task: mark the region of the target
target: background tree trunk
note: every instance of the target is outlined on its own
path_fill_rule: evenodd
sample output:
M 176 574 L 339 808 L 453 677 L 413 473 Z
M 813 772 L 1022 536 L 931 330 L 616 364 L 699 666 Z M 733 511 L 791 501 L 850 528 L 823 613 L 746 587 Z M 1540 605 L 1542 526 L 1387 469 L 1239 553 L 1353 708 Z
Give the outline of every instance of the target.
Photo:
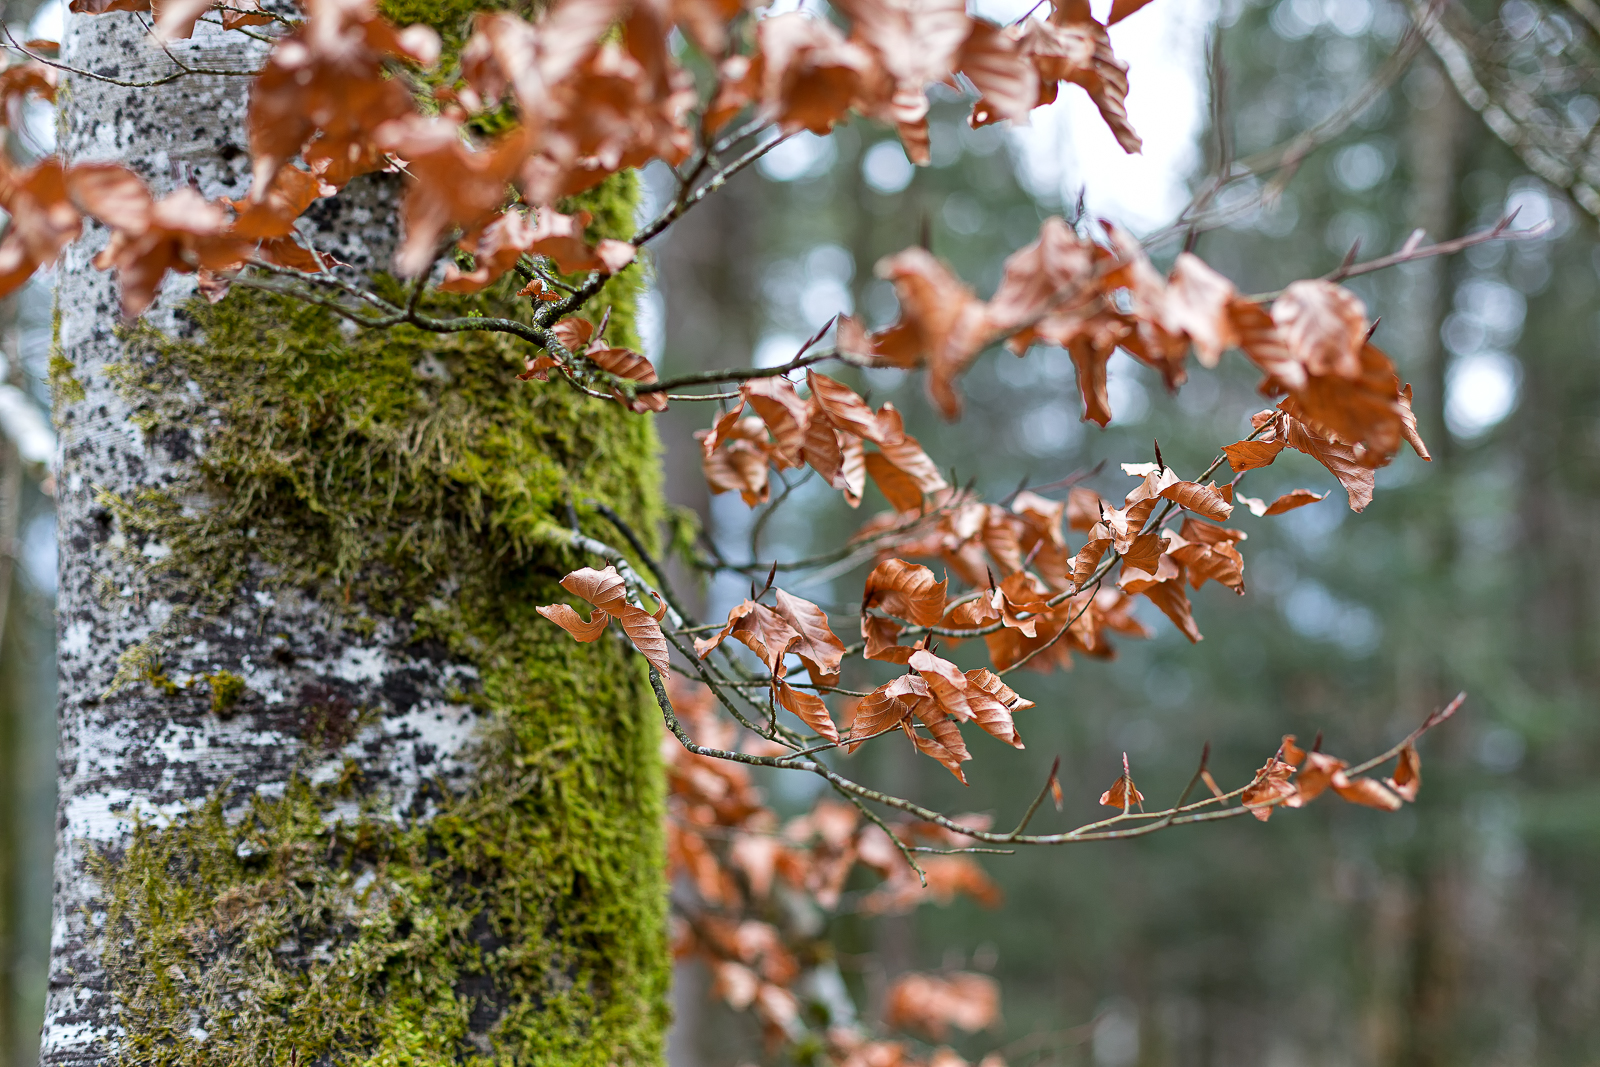
M 107 235 L 94 225 L 61 264 L 54 382 L 59 426 L 61 769 L 52 971 L 43 1063 L 434 1063 L 496 1053 L 523 1063 L 640 1063 L 660 1060 L 667 988 L 658 728 L 639 660 L 612 640 L 579 647 L 534 615 L 534 606 L 563 596 L 554 578 L 587 562 L 563 550 L 562 530 L 601 499 L 645 530 L 659 517 L 656 442 L 648 422 L 550 385 L 516 383 L 522 352 L 502 338 L 359 331 L 320 310 L 240 290 L 210 307 L 180 278 L 139 324 L 120 324 L 114 280 L 88 263 Z M 209 198 L 247 192 L 246 77 L 191 77 L 136 90 L 73 75 L 62 89 L 62 150 L 68 161 L 117 160 L 137 169 L 159 194 L 191 181 Z M 393 249 L 398 178 L 375 174 L 311 211 L 313 241 L 362 270 L 380 272 Z M 146 81 L 172 70 L 135 15 L 68 16 L 63 61 L 127 81 Z M 265 46 L 206 26 L 173 51 L 211 68 L 254 69 Z M 608 235 L 631 229 L 634 179 L 625 176 L 584 200 Z M 612 340 L 631 344 L 633 271 L 611 284 Z M 504 285 L 474 304 L 519 314 Z

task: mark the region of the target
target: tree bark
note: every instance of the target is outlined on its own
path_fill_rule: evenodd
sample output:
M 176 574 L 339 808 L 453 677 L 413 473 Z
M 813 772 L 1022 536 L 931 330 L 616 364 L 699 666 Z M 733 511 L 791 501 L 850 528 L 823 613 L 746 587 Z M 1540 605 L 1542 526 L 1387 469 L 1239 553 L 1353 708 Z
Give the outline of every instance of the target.
M 60 797 L 51 983 L 42 1047 L 43 1063 L 445 1063 L 481 1056 L 525 1063 L 646 1063 L 660 1060 L 667 980 L 658 729 L 639 660 L 612 640 L 577 647 L 532 610 L 562 596 L 556 577 L 595 560 L 571 555 L 561 529 L 600 499 L 645 530 L 659 517 L 655 438 L 648 422 L 550 385 L 516 383 L 522 353 L 503 338 L 353 330 L 321 310 L 239 290 L 212 307 L 197 299 L 190 279 L 169 277 L 158 304 L 137 325 L 119 322 L 114 279 L 89 265 L 107 232 L 93 224 L 61 263 L 55 381 L 59 430 Z M 187 181 L 209 197 L 246 195 L 250 168 L 244 124 L 249 78 L 192 75 L 149 89 L 69 75 L 61 99 L 62 150 L 68 161 L 117 160 L 141 172 L 158 196 Z M 396 231 L 397 176 L 373 175 L 312 209 L 308 236 L 382 285 Z M 63 62 L 131 82 L 173 70 L 135 15 L 68 16 Z M 265 46 L 203 25 L 173 52 L 207 68 L 254 69 Z M 620 237 L 631 223 L 632 177 L 614 180 L 583 204 Z M 635 270 L 611 283 L 612 338 L 629 343 Z M 506 286 L 454 305 L 520 313 Z

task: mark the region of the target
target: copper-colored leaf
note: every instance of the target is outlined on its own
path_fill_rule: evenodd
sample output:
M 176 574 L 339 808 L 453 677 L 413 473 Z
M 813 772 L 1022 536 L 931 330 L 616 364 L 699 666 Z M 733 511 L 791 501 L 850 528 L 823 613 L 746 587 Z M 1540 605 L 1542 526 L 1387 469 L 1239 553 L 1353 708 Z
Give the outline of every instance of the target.
M 986 701 L 973 701 L 974 719 L 978 726 L 998 739 L 1019 749 L 1024 748 L 1014 724 L 1013 713 L 1035 706 L 1034 702 L 1024 699 L 1002 681 L 1000 677 L 987 669 L 980 668 L 966 671 L 969 687 L 980 690 L 992 698 L 993 703 Z
M 877 267 L 878 275 L 893 282 L 901 309 L 900 325 L 907 329 L 915 349 L 928 364 L 928 391 L 944 415 L 952 420 L 960 414 L 961 402 L 953 382 L 987 342 L 991 332 L 983 303 L 976 298 L 971 289 L 927 250 L 915 246 L 882 260 Z
M 827 741 L 837 743 L 839 734 L 823 700 L 814 694 L 794 689 L 785 681 L 779 680 L 777 699 L 781 706 L 793 713 Z
M 1237 343 L 1238 338 L 1229 313 L 1230 303 L 1236 294 L 1233 284 L 1191 253 L 1181 251 L 1176 260 L 1163 298 L 1162 323 L 1168 332 L 1185 334 L 1192 340 L 1198 360 L 1206 367 L 1216 367 L 1223 350 Z
M 797 467 L 802 464 L 807 432 L 807 414 L 805 402 L 801 400 L 792 383 L 780 376 L 747 380 L 740 385 L 740 393 L 765 423 L 775 442 L 773 452 L 780 468 Z
M 1174 501 L 1182 507 L 1215 521 L 1224 521 L 1231 515 L 1233 508 L 1221 495 L 1214 485 L 1183 481 L 1178 481 L 1162 489 L 1159 494 L 1163 498 Z
M 898 1029 L 919 1031 L 937 1040 L 943 1040 L 952 1027 L 968 1032 L 974 1032 L 988 1028 L 999 1020 L 999 986 L 992 977 L 975 973 L 954 972 L 939 976 L 914 973 L 900 976 L 890 988 L 885 1005 L 885 1022 Z
M 605 630 L 611 617 L 603 610 L 597 608 L 592 612 L 591 619 L 586 622 L 570 605 L 560 604 L 537 607 L 538 613 L 560 626 L 580 642 L 591 642 L 597 640 Z
M 1371 501 L 1375 485 L 1374 470 L 1360 462 L 1352 446 L 1331 440 L 1316 432 L 1298 419 L 1285 417 L 1284 439 L 1287 445 L 1314 458 L 1332 473 L 1346 490 L 1351 511 L 1361 512 Z
M 772 675 L 781 675 L 782 658 L 801 640 L 801 635 L 779 613 L 764 605 L 750 600 L 746 600 L 730 610 L 725 627 L 710 639 L 695 639 L 696 654 L 703 659 L 727 637 L 732 636 L 754 651 Z
M 813 682 L 821 686 L 830 687 L 837 684 L 841 664 L 845 649 L 843 644 L 831 629 L 826 613 L 814 604 L 778 588 L 776 592 L 776 611 L 800 637 L 790 650 L 798 655 L 807 668 Z
M 1376 779 L 1363 777 L 1351 779 L 1345 778 L 1342 772 L 1335 776 L 1333 784 L 1334 791 L 1343 799 L 1349 802 L 1387 811 L 1397 810 L 1403 805 L 1402 800 Z
M 1270 465 L 1286 445 L 1282 440 L 1243 440 L 1223 447 L 1223 451 L 1232 470 L 1236 473 L 1241 473 Z
M 861 633 L 865 643 L 864 658 L 904 664 L 914 649 L 895 643 L 902 629 L 894 621 L 865 613 L 861 618 Z
M 1431 456 L 1419 432 L 1417 421 L 1413 408 L 1413 397 L 1412 386 L 1408 383 L 1400 390 L 1401 430 L 1405 439 L 1413 448 L 1419 457 L 1426 461 L 1431 461 Z
M 918 626 L 935 626 L 943 615 L 948 580 L 935 581 L 932 571 L 926 567 L 908 563 L 899 559 L 889 559 L 878 564 L 868 577 L 864 590 L 862 611 L 876 607 L 888 614 Z
M 1271 315 L 1292 357 L 1304 365 L 1311 376 L 1330 375 L 1353 378 L 1360 376 L 1360 352 L 1366 338 L 1367 324 L 1364 305 L 1352 292 L 1331 282 L 1311 280 L 1292 282 L 1273 303 Z
M 965 785 L 967 781 L 959 764 L 972 758 L 961 742 L 958 726 L 947 719 L 942 719 L 938 727 L 929 724 L 930 731 L 935 736 L 923 737 L 915 728 L 909 718 L 900 721 L 900 727 L 912 741 L 917 750 L 939 762 Z
M 1131 775 L 1127 754 L 1123 753 L 1123 772 L 1110 789 L 1101 794 L 1099 801 L 1101 805 L 1113 807 L 1125 811 L 1136 805 L 1141 805 L 1144 798 L 1135 785 Z
M 1414 746 L 1408 744 L 1400 752 L 1393 777 L 1387 780 L 1387 784 L 1393 791 L 1406 801 L 1415 801 L 1420 789 L 1421 782 L 1420 771 L 1420 758 Z
M 844 433 L 880 444 L 886 436 L 877 416 L 861 397 L 847 386 L 827 376 L 808 369 L 807 380 L 813 396 L 834 426 Z
M 916 483 L 908 474 L 896 466 L 881 451 L 864 455 L 865 470 L 896 512 L 913 513 L 921 510 L 923 495 Z
M 1320 494 L 1307 489 L 1296 489 L 1280 496 L 1266 507 L 1263 514 L 1267 516 L 1277 515 L 1306 505 L 1319 502 L 1327 497 L 1327 493 Z
M 903 675 L 879 687 L 858 702 L 850 728 L 850 741 L 845 748 L 852 753 L 867 739 L 894 728 L 911 713 L 911 707 L 904 699 L 911 696 L 914 702 L 921 697 L 910 689 L 915 676 Z

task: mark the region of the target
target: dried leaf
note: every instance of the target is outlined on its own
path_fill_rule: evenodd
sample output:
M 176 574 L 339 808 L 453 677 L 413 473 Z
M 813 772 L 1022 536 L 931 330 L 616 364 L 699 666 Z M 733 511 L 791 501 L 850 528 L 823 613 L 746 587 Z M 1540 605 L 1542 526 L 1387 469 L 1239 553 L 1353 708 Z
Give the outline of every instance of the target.
M 814 683 L 824 687 L 832 687 L 838 683 L 840 667 L 845 650 L 843 643 L 831 630 L 826 613 L 814 604 L 778 588 L 776 592 L 776 611 L 800 637 L 790 650 L 800 657 Z
M 879 687 L 858 702 L 850 728 L 850 742 L 845 746 L 847 752 L 853 753 L 865 740 L 894 728 L 911 713 L 911 706 L 904 698 L 920 699 L 925 693 L 925 687 L 920 694 L 912 691 L 913 676 L 903 675 Z
M 1161 489 L 1159 495 L 1164 498 L 1176 502 L 1182 507 L 1215 521 L 1224 521 L 1231 515 L 1233 508 L 1221 495 L 1214 485 L 1183 481 L 1177 481 Z
M 1309 375 L 1355 378 L 1361 375 L 1360 353 L 1368 332 L 1364 305 L 1352 292 L 1331 282 L 1311 280 L 1291 283 L 1273 303 L 1271 316 L 1292 358 L 1304 365 Z
M 827 376 L 808 369 L 807 378 L 813 397 L 836 428 L 846 434 L 880 444 L 887 436 L 877 416 L 861 397 L 847 386 Z
M 1223 447 L 1223 451 L 1231 468 L 1236 474 L 1268 466 L 1273 462 L 1285 446 L 1284 442 L 1275 438 L 1271 440 L 1243 440 Z
M 603 610 L 597 608 L 592 612 L 591 619 L 586 622 L 570 605 L 560 604 L 536 607 L 539 614 L 560 626 L 580 642 L 591 642 L 597 640 L 604 632 L 610 620 L 610 616 Z
M 864 613 L 861 617 L 861 633 L 865 643 L 864 656 L 868 659 L 905 664 L 913 650 L 910 646 L 899 646 L 896 642 L 902 628 L 892 620 Z
M 1104 806 L 1108 806 L 1127 811 L 1135 805 L 1142 805 L 1143 797 L 1136 787 L 1131 776 L 1127 754 L 1123 753 L 1123 772 L 1109 790 L 1103 792 L 1098 802 Z
M 892 282 L 899 300 L 901 316 L 896 326 L 904 330 L 907 343 L 928 365 L 928 392 L 946 418 L 955 419 L 961 412 L 961 400 L 954 388 L 954 381 L 987 342 L 991 332 L 984 305 L 963 282 L 927 250 L 915 246 L 882 260 L 877 266 L 877 275 Z
M 915 480 L 895 465 L 881 452 L 873 452 L 865 455 L 864 459 L 866 472 L 895 511 L 903 514 L 919 512 L 922 507 L 923 495 Z
M 1012 720 L 1014 713 L 1034 707 L 1034 702 L 1024 699 L 1002 681 L 1000 677 L 987 669 L 979 668 L 965 672 L 970 687 L 980 690 L 989 696 L 994 703 L 986 701 L 973 702 L 974 719 L 978 726 L 998 739 L 1019 749 L 1025 748 Z
M 838 731 L 822 699 L 814 694 L 794 689 L 785 681 L 779 680 L 777 687 L 779 704 L 797 716 L 820 736 L 831 743 L 837 743 L 839 739 Z
M 1307 489 L 1296 489 L 1280 496 L 1264 509 L 1263 515 L 1268 516 L 1277 515 L 1310 504 L 1319 502 L 1327 497 L 1327 493 L 1320 494 Z
M 740 385 L 739 391 L 750 406 L 764 421 L 775 442 L 773 452 L 779 469 L 802 466 L 807 435 L 808 417 L 805 402 L 801 400 L 793 384 L 781 376 L 749 379 Z
M 862 607 L 863 613 L 874 606 L 890 615 L 918 626 L 932 626 L 938 623 L 943 614 L 948 580 L 934 581 L 933 571 L 926 567 L 908 563 L 899 559 L 889 559 L 878 564 L 868 577 L 864 590 Z
M 1408 744 L 1400 752 L 1393 778 L 1387 780 L 1387 784 L 1393 791 L 1406 801 L 1415 801 L 1420 789 L 1420 758 L 1414 746 Z

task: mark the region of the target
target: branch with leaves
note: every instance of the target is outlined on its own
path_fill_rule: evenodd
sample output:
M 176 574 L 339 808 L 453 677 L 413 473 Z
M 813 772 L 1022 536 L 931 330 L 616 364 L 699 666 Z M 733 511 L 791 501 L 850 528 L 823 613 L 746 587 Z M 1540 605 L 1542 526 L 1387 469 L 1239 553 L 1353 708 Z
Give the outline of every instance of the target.
M 785 885 L 824 909 L 882 913 L 962 892 L 990 902 L 998 895 L 970 854 L 1143 836 L 1173 827 L 1299 807 L 1324 792 L 1387 811 L 1418 795 L 1417 739 L 1459 707 L 1459 698 L 1389 751 L 1353 767 L 1287 736 L 1250 782 L 1225 792 L 1201 765 L 1173 804 L 1149 811 L 1127 765 L 1100 801 L 1116 814 L 1056 833 L 1027 832 L 1047 795 L 1064 801 L 1056 766 L 1012 832 L 873 789 L 839 772 L 840 759 L 867 744 L 907 743 L 966 782 L 966 723 L 1019 750 L 1030 702 L 1005 677 L 1113 654 L 1113 639 L 1152 636 L 1133 608 L 1146 599 L 1192 642 L 1202 640 L 1188 593 L 1212 581 L 1243 595 L 1246 531 L 1225 526 L 1240 506 L 1264 519 L 1324 498 L 1304 488 L 1268 501 L 1242 495 L 1241 479 L 1290 448 L 1318 460 L 1360 512 L 1372 499 L 1376 474 L 1407 444 L 1428 459 L 1403 385 L 1346 278 L 1487 241 L 1535 236 L 1504 221 L 1488 231 L 1376 258 L 1252 298 L 1187 249 L 1163 273 L 1138 240 L 1113 223 L 1053 218 L 1006 260 L 998 288 L 986 299 L 926 248 L 910 247 L 876 264 L 899 298 L 899 318 L 879 328 L 842 315 L 779 366 L 714 369 L 662 379 L 646 357 L 607 340 L 606 284 L 694 208 L 791 135 L 828 133 L 852 116 L 892 126 L 913 163 L 930 162 L 929 88 L 944 83 L 968 93 L 972 126 L 1023 119 L 1071 85 L 1086 91 L 1124 151 L 1141 146 L 1127 115 L 1128 72 L 1085 0 L 1049 0 L 1006 27 L 968 13 L 963 0 L 833 0 L 839 22 L 799 12 L 765 16 L 739 0 L 561 0 L 535 20 L 483 11 L 448 68 L 433 30 L 390 25 L 370 0 L 304 0 L 297 15 L 227 0 L 72 0 L 76 13 L 152 12 L 148 38 L 174 70 L 139 87 L 195 75 L 252 77 L 248 125 L 253 185 L 242 199 L 209 200 L 189 185 L 157 197 L 143 177 L 117 164 L 0 160 L 2 296 L 54 261 L 93 218 L 111 233 L 93 265 L 117 273 L 126 318 L 148 310 L 170 273 L 191 274 L 209 300 L 243 286 L 318 305 L 364 328 L 504 333 L 526 346 L 522 389 L 552 380 L 642 416 L 684 401 L 723 406 L 697 437 L 707 483 L 763 511 L 747 563 L 700 561 L 705 568 L 768 576 L 720 622 L 694 619 L 639 533 L 601 507 L 629 552 L 578 528 L 548 536 L 598 561 L 562 579 L 573 600 L 538 610 L 579 642 L 619 635 L 643 656 L 673 749 L 671 857 L 694 891 L 678 902 L 681 950 L 710 958 L 724 999 L 756 1010 L 775 1037 L 798 1042 L 808 1031 L 792 988 L 801 970 L 786 934 L 752 917 Z M 1044 345 L 1070 353 L 1087 422 L 1111 422 L 1106 366 L 1122 350 L 1181 388 L 1192 356 L 1207 370 L 1235 349 L 1258 371 L 1269 406 L 1195 478 L 1180 477 L 1161 457 L 1122 466 L 1138 482 L 1115 504 L 1071 478 L 990 503 L 950 483 L 892 404 L 873 405 L 822 365 L 924 371 L 932 404 L 950 420 L 962 413 L 961 377 L 984 352 L 1003 345 L 1019 358 Z M 392 266 L 408 286 L 399 297 L 310 243 L 300 217 L 363 173 L 401 175 L 403 236 Z M 772 501 L 772 477 L 804 470 L 860 508 L 870 481 L 890 505 L 843 545 L 807 559 L 756 563 L 760 528 L 790 493 Z M 657 160 L 671 167 L 676 186 L 665 209 L 626 240 L 591 238 L 591 219 L 562 205 L 612 175 Z M 891 992 L 888 1023 L 942 1039 L 946 1027 L 981 1028 L 999 1002 L 980 976 L 912 976 Z M 1399 73 L 1436 21 L 1430 7 L 1393 61 L 1337 115 L 1250 168 L 1287 174 Z M 749 779 L 752 766 L 818 775 L 839 798 L 781 827 Z M 53 99 L 58 77 L 110 78 L 58 63 L 52 42 L 16 42 L 22 60 L 0 73 L 7 115 L 29 95 Z M 833 578 L 870 563 L 849 646 L 822 607 L 774 584 L 779 573 Z M 815 1037 L 838 1064 L 911 1064 L 906 1046 L 837 1026 Z M 510 275 L 528 304 L 505 317 L 436 315 L 430 295 L 479 293 Z M 259 68 L 227 71 L 185 62 L 175 42 L 229 32 L 249 36 Z M 942 653 L 964 641 L 982 641 L 989 665 L 964 669 Z M 901 672 L 874 688 L 842 689 L 845 674 L 868 679 L 875 663 Z M 843 887 L 859 864 L 882 882 L 851 902 Z M 1117 0 L 1107 23 L 1131 16 L 1149 0 Z M 1388 780 L 1364 776 L 1388 759 L 1399 761 Z

